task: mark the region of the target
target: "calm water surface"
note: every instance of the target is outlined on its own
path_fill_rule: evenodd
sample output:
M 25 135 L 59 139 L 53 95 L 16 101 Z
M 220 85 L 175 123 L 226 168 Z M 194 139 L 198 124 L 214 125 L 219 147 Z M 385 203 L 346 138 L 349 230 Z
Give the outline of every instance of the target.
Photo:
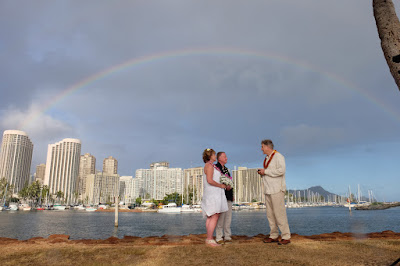
M 70 235 L 71 239 L 105 239 L 111 236 L 122 238 L 126 235 L 145 237 L 150 236 L 200 234 L 206 233 L 205 226 L 205 220 L 200 213 L 167 214 L 151 213 L 119 213 L 119 228 L 114 228 L 114 212 L 91 212 L 71 210 L 64 211 L 32 211 L 28 212 L 20 211 L 13 212 L 9 211 L 0 212 L 0 237 L 14 238 L 23 240 L 35 237 L 47 237 L 52 234 L 65 234 Z M 321 207 L 288 209 L 287 213 L 291 232 L 303 235 L 311 235 L 338 231 L 343 232 L 366 233 L 390 230 L 400 233 L 400 207 L 385 210 L 367 211 L 354 211 L 350 214 L 347 208 Z M 268 234 L 269 230 L 265 210 L 253 211 L 234 211 L 232 219 L 232 234 L 237 235 L 244 235 L 253 236 L 261 233 Z

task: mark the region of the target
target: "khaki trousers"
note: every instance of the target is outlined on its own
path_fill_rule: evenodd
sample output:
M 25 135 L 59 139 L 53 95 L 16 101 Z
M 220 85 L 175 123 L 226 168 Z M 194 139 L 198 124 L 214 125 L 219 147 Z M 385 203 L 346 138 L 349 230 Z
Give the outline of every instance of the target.
M 224 240 L 231 240 L 231 229 L 232 209 L 232 201 L 227 201 L 228 205 L 228 211 L 226 212 L 221 213 L 218 220 L 216 228 L 216 241 L 218 241 L 223 240 L 222 236 L 223 238 L 224 236 Z
M 265 194 L 267 217 L 269 223 L 270 229 L 270 238 L 275 239 L 279 237 L 279 229 L 282 235 L 282 239 L 286 239 L 287 240 L 291 238 L 287 217 L 284 199 L 284 192 L 279 192 L 275 194 Z

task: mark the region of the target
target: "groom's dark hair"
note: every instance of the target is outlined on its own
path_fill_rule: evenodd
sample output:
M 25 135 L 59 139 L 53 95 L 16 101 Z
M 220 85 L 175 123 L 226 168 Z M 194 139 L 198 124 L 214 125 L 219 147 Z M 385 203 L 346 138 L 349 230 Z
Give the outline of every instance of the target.
M 262 139 L 261 144 L 263 144 L 270 147 L 272 149 L 274 149 L 274 145 L 272 141 L 273 140 L 267 139 L 264 140 L 263 141 Z
M 225 152 L 221 151 L 217 153 L 217 160 L 219 160 L 220 156 L 223 154 L 225 154 Z

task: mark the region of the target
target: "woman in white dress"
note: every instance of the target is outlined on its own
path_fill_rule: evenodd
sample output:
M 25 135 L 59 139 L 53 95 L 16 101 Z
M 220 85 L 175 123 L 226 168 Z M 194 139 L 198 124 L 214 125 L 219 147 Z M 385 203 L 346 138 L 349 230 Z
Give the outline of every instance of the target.
M 213 246 L 221 246 L 216 243 L 213 237 L 214 231 L 216 227 L 220 213 L 228 211 L 228 206 L 224 190 L 226 187 L 226 185 L 220 183 L 220 173 L 215 167 L 213 163 L 216 161 L 216 152 L 212 149 L 206 149 L 203 153 L 203 160 L 205 164 L 204 169 L 205 174 L 203 178 L 204 189 L 201 207 L 204 216 L 207 217 L 206 221 L 206 225 L 207 235 L 206 244 Z

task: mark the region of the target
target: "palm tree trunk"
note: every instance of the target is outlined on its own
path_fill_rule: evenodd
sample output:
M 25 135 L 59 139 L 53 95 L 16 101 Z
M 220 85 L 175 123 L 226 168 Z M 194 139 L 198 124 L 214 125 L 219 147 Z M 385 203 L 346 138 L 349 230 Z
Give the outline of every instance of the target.
M 381 40 L 381 46 L 386 60 L 392 75 L 400 91 L 400 23 L 395 11 L 395 9 L 392 0 L 373 0 L 373 9 L 379 36 Z

